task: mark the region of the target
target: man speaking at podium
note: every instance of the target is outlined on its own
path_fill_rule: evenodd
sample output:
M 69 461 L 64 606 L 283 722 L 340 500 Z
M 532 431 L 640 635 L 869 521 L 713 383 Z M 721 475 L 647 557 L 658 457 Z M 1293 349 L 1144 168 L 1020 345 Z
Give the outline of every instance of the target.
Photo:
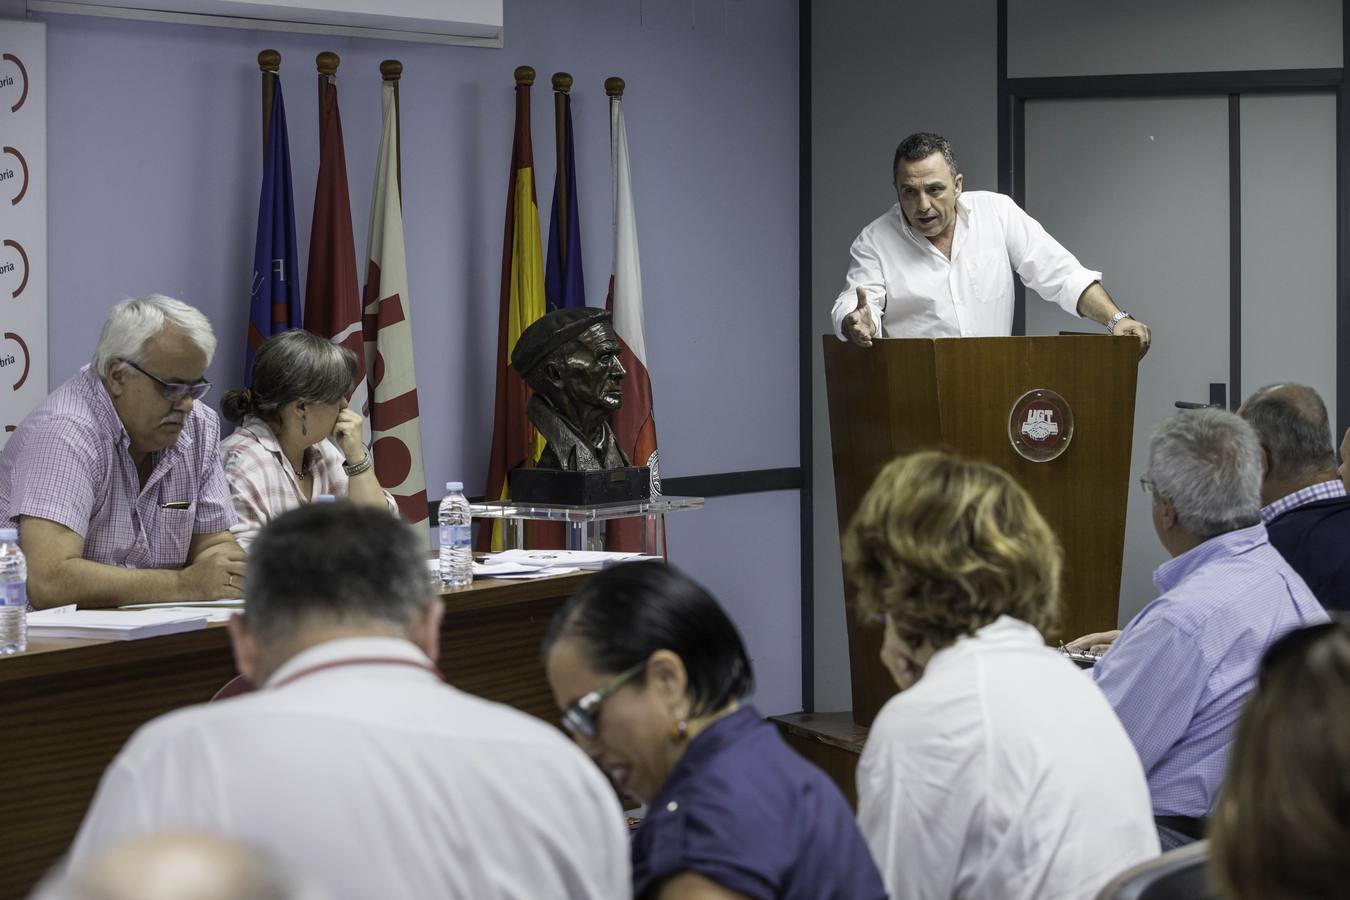
M 1113 335 L 1134 335 L 1141 341 L 1141 356 L 1151 344 L 1149 328 L 1118 308 L 1100 283 L 1101 273 L 1089 270 L 1008 197 L 987 191 L 962 192 L 963 181 L 947 139 L 922 131 L 905 138 L 896 149 L 893 173 L 898 203 L 864 229 L 852 244 L 845 288 L 831 311 L 835 332 L 842 339 L 866 347 L 878 336 L 899 338 L 1007 336 L 1011 333 L 1014 304 L 1012 270 L 1043 297 L 1070 313 L 1103 324 Z

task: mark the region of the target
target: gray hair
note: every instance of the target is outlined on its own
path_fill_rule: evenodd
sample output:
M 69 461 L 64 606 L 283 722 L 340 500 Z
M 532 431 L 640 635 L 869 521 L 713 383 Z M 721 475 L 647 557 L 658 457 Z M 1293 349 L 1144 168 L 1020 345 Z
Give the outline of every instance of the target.
M 305 504 L 267 523 L 251 546 L 247 562 L 246 616 L 259 639 L 267 648 L 278 649 L 287 644 L 306 621 L 316 620 L 347 625 L 366 625 L 407 634 L 424 605 L 434 600 L 426 565 L 425 537 L 384 508 L 361 506 L 345 500 L 333 503 Z
M 1184 410 L 1163 421 L 1154 431 L 1150 445 L 1148 470 L 1155 495 L 1171 500 L 1182 527 L 1189 533 L 1203 540 L 1260 522 L 1261 454 L 1256 433 L 1248 423 L 1232 413 L 1217 409 Z
M 900 142 L 895 153 L 892 170 L 894 178 L 897 174 L 901 160 L 918 161 L 925 159 L 934 153 L 941 153 L 954 178 L 960 171 L 953 154 L 951 143 L 944 136 L 927 132 L 919 132 L 910 135 Z
M 106 377 L 108 363 L 118 358 L 138 363 L 142 360 L 145 344 L 170 325 L 182 330 L 204 354 L 209 365 L 213 357 L 217 342 L 209 321 L 199 310 L 182 302 L 160 294 L 152 294 L 141 298 L 124 300 L 114 307 L 105 322 L 91 362 L 91 369 L 99 378 Z
M 1276 384 L 1261 388 L 1244 403 L 1239 413 L 1255 430 L 1260 442 L 1270 457 L 1270 476 L 1280 480 L 1298 479 L 1336 470 L 1339 464 L 1334 445 L 1326 406 L 1315 390 L 1308 386 L 1296 384 Z
M 250 385 L 248 391 L 234 390 L 226 392 L 221 401 L 221 413 L 228 421 L 236 422 L 253 413 L 268 422 L 280 423 L 280 409 L 294 401 L 333 403 L 345 397 L 354 384 L 358 366 L 355 355 L 345 347 L 303 330 L 291 330 L 266 338 L 259 347 L 253 360 Z

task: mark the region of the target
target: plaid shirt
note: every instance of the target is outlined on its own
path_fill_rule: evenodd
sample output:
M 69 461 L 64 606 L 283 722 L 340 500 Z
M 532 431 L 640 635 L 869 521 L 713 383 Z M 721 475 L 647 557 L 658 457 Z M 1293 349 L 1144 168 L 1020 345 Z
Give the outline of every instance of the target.
M 151 454 L 152 472 L 142 487 L 129 451 L 130 439 L 103 385 L 86 365 L 25 418 L 0 454 L 0 526 L 17 527 L 20 515 L 51 520 L 76 532 L 84 539 L 82 557 L 95 562 L 131 568 L 178 568 L 186 564 L 192 535 L 225 532 L 234 522 L 227 484 L 217 456 L 220 426 L 215 412 L 203 403 L 195 403 L 174 445 Z
M 1342 480 L 1336 479 L 1316 484 L 1287 495 L 1267 505 L 1259 511 L 1263 523 L 1268 525 L 1277 517 L 1295 508 L 1317 501 L 1345 497 L 1347 493 Z
M 220 453 L 238 521 L 233 531 L 241 546 L 247 547 L 267 522 L 311 500 L 302 493 L 297 474 L 282 450 L 271 428 L 257 416 L 247 416 L 237 429 L 220 443 Z M 345 456 L 331 441 L 325 439 L 305 449 L 303 465 L 313 477 L 311 497 L 327 494 L 339 497 L 347 496 L 348 478 L 343 467 Z M 386 490 L 385 497 L 391 511 L 397 513 L 397 504 Z

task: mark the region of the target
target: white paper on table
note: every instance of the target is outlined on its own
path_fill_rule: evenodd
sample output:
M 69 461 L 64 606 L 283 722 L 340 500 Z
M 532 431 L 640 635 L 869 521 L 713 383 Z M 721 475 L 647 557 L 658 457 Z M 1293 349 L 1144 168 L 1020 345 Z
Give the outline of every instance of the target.
M 157 603 L 145 603 L 124 605 L 117 608 L 125 610 L 158 610 L 165 609 L 194 612 L 202 609 L 211 610 L 231 609 L 242 610 L 246 601 L 240 598 L 228 598 L 211 601 L 172 601 Z
M 534 550 L 512 549 L 495 554 L 489 558 L 489 562 L 499 564 L 505 562 L 538 568 L 559 566 L 598 569 L 610 564 L 649 558 L 635 552 L 560 550 L 538 549 Z
M 550 567 L 529 569 L 523 567 L 523 571 L 506 573 L 502 572 L 490 572 L 486 577 L 494 577 L 525 580 L 545 578 L 578 572 L 582 569 L 578 567 Z
M 472 568 L 474 577 L 496 577 L 538 572 L 540 567 L 507 562 L 498 563 L 490 559 L 485 563 L 474 562 Z
M 183 610 L 168 610 L 162 609 L 127 611 L 115 610 L 84 610 L 60 607 L 52 609 L 32 612 L 27 615 L 28 634 L 33 637 L 123 640 L 157 636 L 204 628 L 209 616 L 199 609 Z

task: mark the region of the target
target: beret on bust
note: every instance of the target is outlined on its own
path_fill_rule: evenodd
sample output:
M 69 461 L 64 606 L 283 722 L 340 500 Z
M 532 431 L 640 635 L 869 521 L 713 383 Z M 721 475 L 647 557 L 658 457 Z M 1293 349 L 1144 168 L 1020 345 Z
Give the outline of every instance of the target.
M 612 317 L 608 311 L 592 307 L 575 307 L 554 310 L 536 320 L 522 332 L 512 351 L 510 361 L 511 367 L 523 378 L 527 378 L 531 371 L 553 352 L 588 329 L 598 324 L 609 324 Z

